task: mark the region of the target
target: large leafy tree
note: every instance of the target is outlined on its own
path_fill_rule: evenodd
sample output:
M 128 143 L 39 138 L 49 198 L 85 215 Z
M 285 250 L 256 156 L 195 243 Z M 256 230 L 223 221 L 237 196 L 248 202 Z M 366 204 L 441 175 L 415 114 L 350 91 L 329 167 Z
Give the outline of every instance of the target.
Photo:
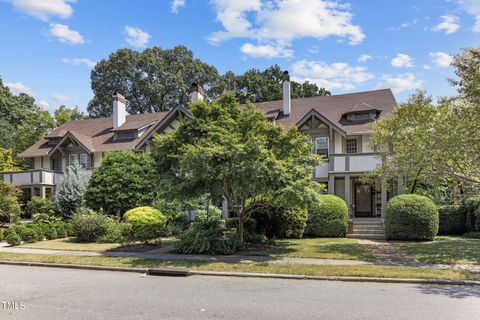
M 454 57 L 452 65 L 455 69 L 455 74 L 457 75 L 457 79 L 451 79 L 450 82 L 457 87 L 461 97 L 475 103 L 480 104 L 480 48 L 469 48 L 465 49 Z
M 89 102 L 88 111 L 91 117 L 109 116 L 112 112 L 112 92 L 117 91 L 123 94 L 130 102 L 128 106 L 128 113 L 145 113 L 169 110 L 179 105 L 187 104 L 189 90 L 191 83 L 195 82 L 207 89 L 217 81 L 219 76 L 215 68 L 194 57 L 192 52 L 183 46 L 177 46 L 172 49 L 163 49 L 159 47 L 148 48 L 142 52 L 135 51 L 128 49 L 121 49 L 111 54 L 108 58 L 97 63 L 91 74 L 91 85 L 95 97 Z
M 86 194 L 86 201 L 88 206 L 93 209 L 98 210 L 102 209 L 108 214 L 120 216 L 130 209 L 141 206 L 147 206 L 151 205 L 155 198 L 156 192 L 156 174 L 152 159 L 150 154 L 146 154 L 130 152 L 113 152 L 107 154 L 103 159 L 101 165 L 93 173 L 89 181 Z
M 318 156 L 311 154 L 311 147 L 305 140 L 305 136 L 294 127 L 287 131 L 281 126 L 277 126 L 265 119 L 263 113 L 251 105 L 241 107 L 233 94 L 229 93 L 222 96 L 212 104 L 200 102 L 191 106 L 192 116 L 176 130 L 172 133 L 156 137 L 153 155 L 161 186 L 164 191 L 182 198 L 189 198 L 207 195 L 214 201 L 220 201 L 223 197 L 228 201 L 230 209 L 235 212 L 239 219 L 239 236 L 243 241 L 243 224 L 262 204 L 262 200 L 269 196 L 282 202 L 297 203 L 305 202 L 306 192 L 311 186 L 311 176 L 314 165 L 319 161 Z
M 0 147 L 0 172 L 17 171 L 19 170 L 19 167 L 15 160 L 11 149 L 7 149 Z
M 74 120 L 80 120 L 85 118 L 85 115 L 78 108 L 78 107 L 69 108 L 64 105 L 61 105 L 55 110 L 54 115 L 55 126 L 57 127 L 60 126 L 65 123 Z

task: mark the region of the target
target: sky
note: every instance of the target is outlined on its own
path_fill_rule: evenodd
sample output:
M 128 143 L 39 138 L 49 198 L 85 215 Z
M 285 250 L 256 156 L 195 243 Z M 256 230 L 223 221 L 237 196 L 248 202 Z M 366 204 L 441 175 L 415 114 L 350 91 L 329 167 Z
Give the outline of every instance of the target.
M 368 0 L 333 1 L 319 0 L 101 0 L 0 0 L 0 76 L 14 93 L 24 92 L 33 96 L 38 104 L 49 111 L 55 110 L 59 105 L 77 106 L 84 111 L 93 95 L 90 86 L 90 73 L 96 62 L 107 57 L 111 53 L 124 47 L 141 51 L 148 47 L 158 46 L 167 49 L 181 44 L 192 50 L 196 58 L 215 66 L 221 74 L 231 70 L 238 74 L 252 68 L 262 69 L 275 64 L 288 71 L 294 80 L 314 82 L 336 94 L 385 88 L 391 88 L 399 102 L 405 101 L 415 89 L 422 88 L 435 97 L 456 94 L 446 79 L 454 77 L 450 59 L 463 48 L 480 46 L 480 0 L 404 0 L 400 1 Z

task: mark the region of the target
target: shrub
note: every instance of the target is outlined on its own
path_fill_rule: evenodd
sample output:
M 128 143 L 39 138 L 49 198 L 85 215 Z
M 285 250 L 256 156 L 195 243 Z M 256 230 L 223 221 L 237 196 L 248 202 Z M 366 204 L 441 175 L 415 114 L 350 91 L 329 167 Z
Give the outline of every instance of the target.
M 44 230 L 45 238 L 48 240 L 52 240 L 57 239 L 58 235 L 56 229 L 54 227 L 50 226 L 51 227 L 46 227 Z
M 182 213 L 167 221 L 167 234 L 172 235 L 178 235 L 182 233 L 188 229 L 192 222 L 190 218 L 183 213 Z
M 55 194 L 55 210 L 57 214 L 69 220 L 77 211 L 85 206 L 85 202 L 86 182 L 81 173 L 81 168 L 78 163 L 75 162 L 69 166 L 64 179 L 59 186 Z
M 246 234 L 249 233 L 254 233 L 256 229 L 256 224 L 257 226 L 256 220 L 252 218 L 248 218 L 244 223 L 244 231 Z M 228 229 L 237 229 L 239 224 L 238 217 L 234 217 L 232 218 L 225 219 L 225 227 Z
M 348 226 L 348 209 L 344 200 L 334 195 L 318 195 L 317 200 L 311 203 L 308 212 L 307 232 L 309 235 L 321 237 L 342 237 L 346 234 Z
M 114 221 L 112 221 L 107 224 L 106 232 L 100 237 L 98 241 L 102 243 L 121 243 L 125 242 L 124 237 L 124 232 L 123 230 L 125 223 L 121 223 Z M 129 238 L 128 235 L 127 238 Z
M 437 209 L 434 203 L 428 197 L 411 194 L 406 194 L 397 196 L 391 199 L 387 204 L 385 210 L 385 232 L 387 239 L 406 240 L 433 240 L 438 233 L 439 221 L 439 217 Z
M 18 188 L 10 184 L 0 180 L 0 225 L 14 221 L 18 216 L 20 212 L 20 206 L 18 202 Z
M 150 240 L 154 239 L 160 236 L 166 224 L 166 217 L 158 210 L 151 207 L 138 207 L 130 210 L 125 213 L 124 218 L 125 222 L 132 224 L 133 237 L 135 240 L 140 241 L 146 242 Z
M 27 204 L 24 211 L 24 217 L 29 218 L 33 216 L 35 214 L 43 214 L 49 216 L 53 214 L 54 212 L 54 206 L 53 202 L 47 199 L 43 199 L 40 197 L 34 196 Z
M 0 242 L 4 240 L 4 231 L 1 227 L 0 230 Z
M 176 252 L 187 254 L 213 254 L 227 255 L 232 254 L 242 245 L 239 243 L 238 236 L 233 232 L 227 232 L 220 220 L 195 220 L 190 229 L 183 234 L 175 245 Z
M 438 234 L 447 235 L 459 235 L 465 233 L 466 213 L 463 207 L 458 205 L 446 205 L 438 207 L 439 217 L 439 229 Z
M 102 236 L 106 233 L 107 229 L 107 224 L 111 221 L 106 215 L 98 214 L 92 211 L 86 211 L 88 212 L 79 213 L 74 215 L 71 221 L 74 232 L 74 234 L 80 242 L 95 242 Z
M 36 241 L 43 241 L 45 237 L 44 231 L 42 227 L 40 225 L 33 223 L 29 225 L 28 224 L 28 228 L 30 228 L 35 231 L 36 235 Z
M 196 208 L 196 219 L 205 220 L 211 219 L 216 220 L 220 219 L 222 215 L 222 211 L 219 208 L 212 205 L 208 205 L 208 207 L 204 205 L 201 205 Z
M 32 228 L 25 228 L 19 236 L 20 236 L 21 240 L 26 243 L 32 243 L 37 241 L 38 236 L 34 229 Z
M 302 238 L 306 226 L 307 218 L 307 209 L 295 208 L 287 209 L 270 205 L 266 205 L 252 214 L 252 218 L 256 220 L 256 232 L 259 233 L 264 234 L 269 238 Z
M 467 237 L 476 239 L 480 239 L 480 232 L 467 232 L 469 233 L 465 233 L 464 236 Z
M 97 210 L 104 209 L 106 214 L 111 215 L 119 215 L 133 208 L 145 205 L 150 205 L 154 200 L 156 193 L 155 177 L 156 173 L 150 154 L 130 152 L 113 152 L 107 154 L 103 159 L 101 165 L 93 173 L 88 185 L 86 195 L 86 200 L 88 204 L 92 209 Z
M 72 223 L 68 222 L 66 223 L 64 223 L 64 227 L 67 235 L 67 237 L 73 237 L 75 235 Z
M 476 231 L 480 231 L 480 194 L 466 199 L 463 205 L 464 209 L 466 213 L 466 221 L 467 219 L 466 227 L 469 231 L 473 230 Z
M 57 234 L 57 238 L 66 238 L 68 236 L 63 224 L 61 224 L 55 227 Z
M 21 244 L 21 240 L 20 236 L 13 231 L 9 232 L 5 239 L 7 243 L 13 246 L 19 245 Z

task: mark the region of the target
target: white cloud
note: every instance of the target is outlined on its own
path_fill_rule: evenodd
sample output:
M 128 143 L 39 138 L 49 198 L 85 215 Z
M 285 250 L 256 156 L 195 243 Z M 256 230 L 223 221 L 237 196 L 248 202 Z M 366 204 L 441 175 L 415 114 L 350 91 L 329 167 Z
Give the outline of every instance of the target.
M 47 109 L 49 106 L 48 102 L 45 101 L 45 100 L 41 100 L 36 104 L 39 106 L 45 109 Z
M 127 35 L 126 39 L 125 39 L 127 43 L 134 47 L 139 48 L 144 48 L 149 40 L 151 36 L 148 33 L 137 27 L 125 26 L 125 31 Z
M 409 68 L 414 67 L 413 59 L 408 55 L 406 54 L 398 53 L 396 57 L 391 60 L 391 65 L 396 68 Z
M 67 64 L 71 64 L 72 65 L 77 66 L 82 64 L 90 68 L 93 68 L 96 64 L 96 62 L 90 59 L 86 58 L 71 58 L 73 59 L 67 58 L 62 58 L 62 62 Z
M 69 100 L 69 97 L 60 93 L 55 93 L 54 95 L 53 93 L 51 97 L 55 100 L 59 102 L 65 102 Z
M 458 4 L 461 6 L 464 11 L 471 15 L 480 15 L 480 2 L 477 0 L 457 0 Z
M 82 44 L 86 41 L 84 41 L 84 37 L 77 31 L 70 29 L 67 25 L 61 24 L 50 24 L 49 35 L 56 37 L 59 41 L 63 43 L 74 44 L 74 45 L 78 44 Z
M 173 0 L 172 3 L 171 7 L 171 11 L 174 13 L 177 13 L 179 8 L 181 8 L 185 6 L 185 0 Z
M 414 90 L 422 87 L 424 82 L 416 77 L 413 73 L 406 73 L 401 75 L 395 76 L 384 75 L 382 78 L 382 83 L 378 84 L 376 88 L 390 88 L 395 93 L 406 91 Z
M 431 68 L 431 66 L 429 65 L 424 65 L 421 67 L 425 70 L 430 70 Z
M 255 57 L 275 58 L 276 57 L 293 57 L 293 50 L 285 48 L 284 46 L 278 45 L 254 45 L 250 43 L 246 43 L 240 49 L 242 53 Z
M 457 16 L 451 15 L 447 15 L 439 17 L 442 21 L 431 30 L 437 32 L 445 31 L 445 34 L 451 34 L 457 32 L 460 28 L 459 19 Z
M 359 62 L 365 62 L 372 59 L 372 56 L 367 54 L 363 54 L 356 60 Z
M 448 54 L 444 52 L 433 52 L 435 53 L 431 53 L 428 55 L 432 58 L 432 62 L 436 64 L 438 66 L 442 68 L 449 68 L 453 60 L 453 57 Z
M 476 17 L 476 21 L 472 29 L 472 31 L 476 32 L 480 32 L 480 15 Z
M 23 93 L 27 94 L 30 96 L 35 96 L 36 94 L 31 88 L 20 82 L 6 82 L 5 85 L 10 88 L 11 92 L 16 95 Z
M 338 89 L 343 91 L 355 89 L 356 85 L 365 82 L 374 78 L 372 74 L 368 73 L 366 67 L 351 66 L 347 63 L 334 63 L 330 64 L 320 61 L 301 60 L 295 63 L 292 67 L 293 80 L 301 82 L 306 81 L 313 82 L 320 86 L 330 90 Z
M 360 27 L 352 23 L 353 15 L 350 11 L 350 6 L 327 0 L 276 0 L 272 1 L 250 0 L 213 0 L 213 4 L 216 11 L 217 19 L 222 25 L 225 30 L 214 32 L 209 38 L 210 43 L 214 44 L 236 38 L 247 38 L 256 40 L 262 43 L 273 43 L 286 46 L 290 45 L 293 40 L 301 38 L 312 38 L 321 39 L 331 36 L 348 39 L 350 44 L 359 44 L 365 37 Z
M 74 2 L 67 0 L 11 0 L 12 5 L 17 9 L 29 15 L 45 21 L 51 16 L 59 17 L 66 19 L 72 16 L 73 10 L 69 3 Z

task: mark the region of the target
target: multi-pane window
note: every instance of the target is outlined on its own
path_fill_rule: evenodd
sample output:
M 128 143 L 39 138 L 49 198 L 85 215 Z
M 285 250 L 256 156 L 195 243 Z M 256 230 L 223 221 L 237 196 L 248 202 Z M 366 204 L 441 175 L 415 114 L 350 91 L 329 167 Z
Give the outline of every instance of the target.
M 117 139 L 130 139 L 135 138 L 135 135 L 136 131 L 132 130 L 125 130 L 123 131 L 118 131 L 117 134 Z
M 327 137 L 317 137 L 315 140 L 315 144 L 316 154 L 324 155 L 324 158 L 328 158 L 329 144 L 329 138 Z
M 78 154 L 70 154 L 68 160 L 69 158 L 69 165 L 73 165 L 75 163 L 79 164 Z
M 82 155 L 81 153 L 79 157 L 80 159 L 79 163 L 81 167 L 86 168 L 87 168 L 88 164 L 88 154 L 84 153 Z
M 357 152 L 357 139 L 353 138 L 354 139 L 347 139 L 346 142 L 346 152 L 349 154 L 356 154 Z

